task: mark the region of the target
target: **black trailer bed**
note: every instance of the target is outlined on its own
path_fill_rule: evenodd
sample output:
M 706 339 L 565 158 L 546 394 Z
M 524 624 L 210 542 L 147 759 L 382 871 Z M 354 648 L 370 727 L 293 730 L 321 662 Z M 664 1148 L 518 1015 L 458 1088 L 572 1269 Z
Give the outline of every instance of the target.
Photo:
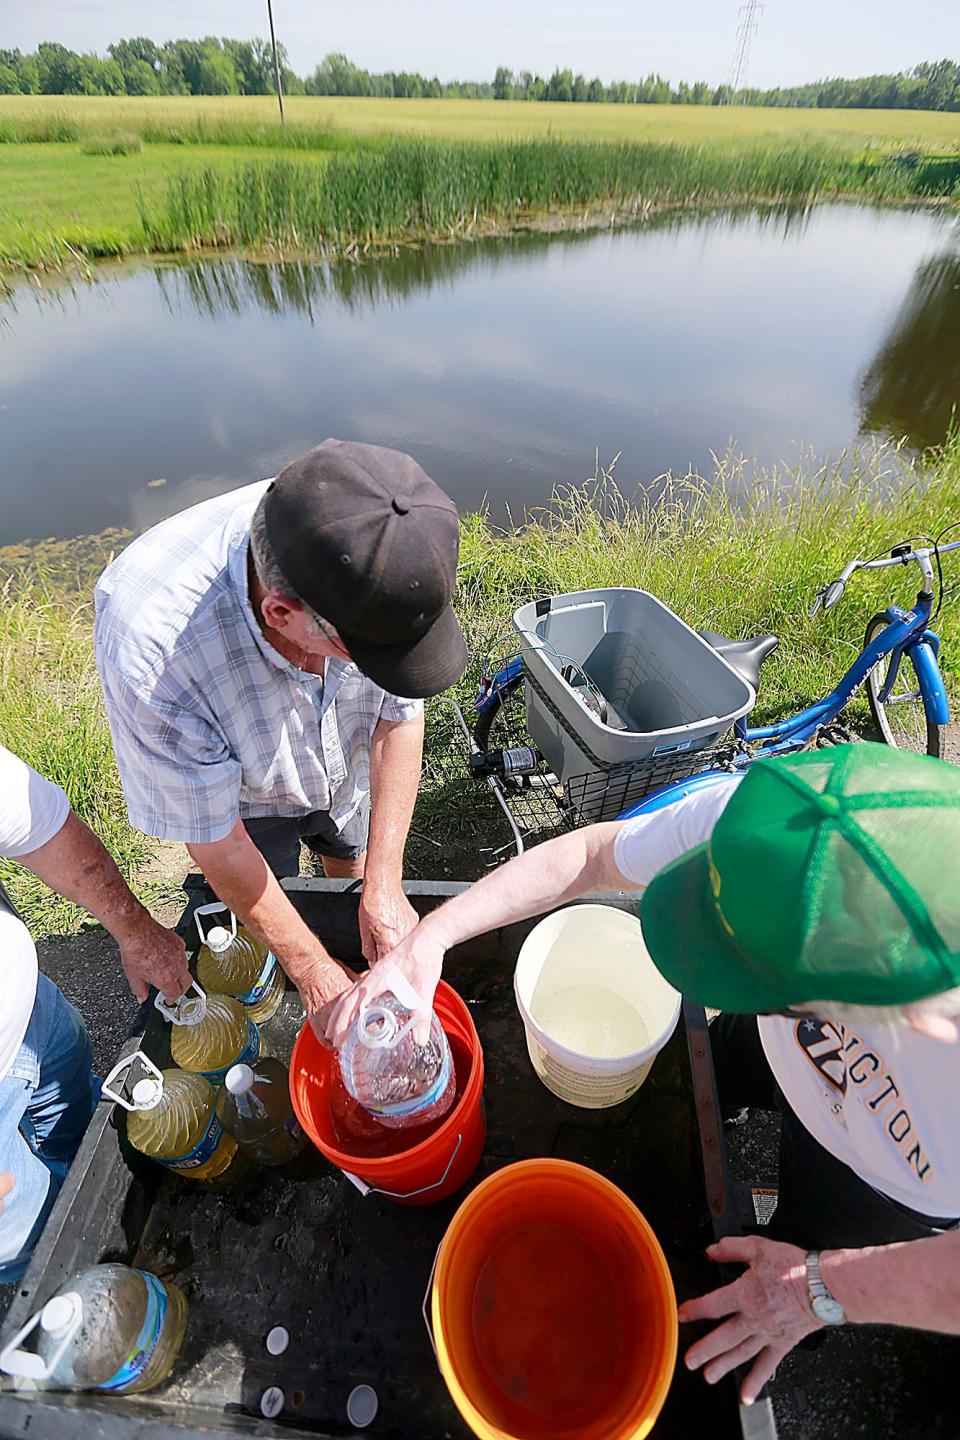
M 346 1419 L 346 1396 L 360 1382 L 374 1386 L 381 1406 L 370 1433 L 388 1440 L 443 1440 L 469 1436 L 437 1370 L 421 1311 L 436 1248 L 463 1194 L 430 1208 L 406 1209 L 374 1195 L 365 1197 L 313 1151 L 290 1172 L 265 1172 L 245 1194 L 218 1196 L 164 1173 L 128 1148 L 121 1113 L 102 1103 L 8 1315 L 5 1333 L 10 1335 L 74 1270 L 108 1257 L 143 1266 L 182 1285 L 191 1304 L 188 1333 L 171 1381 L 154 1394 L 130 1398 L 48 1393 L 0 1396 L 0 1434 L 41 1440 L 183 1440 L 187 1436 L 334 1437 L 353 1433 Z M 716 1231 L 736 1231 L 736 1207 L 717 1117 L 705 1017 L 697 1007 L 685 1006 L 683 1022 L 636 1097 L 611 1111 L 583 1111 L 559 1102 L 540 1084 L 529 1062 L 509 979 L 531 920 L 462 946 L 449 957 L 445 976 L 469 1002 L 485 1053 L 488 1142 L 480 1168 L 471 1183 L 517 1159 L 550 1154 L 590 1165 L 622 1187 L 639 1205 L 661 1240 L 681 1300 L 717 1284 L 716 1271 L 702 1253 Z M 776 1440 L 770 1404 L 740 1408 L 732 1379 L 710 1389 L 681 1365 L 655 1431 L 658 1440 L 682 1440 L 708 1432 L 712 1440 Z M 293 902 L 336 956 L 357 963 L 357 888 L 346 882 L 302 880 L 285 884 Z M 266 1033 L 287 1059 L 302 1018 L 296 994 L 290 990 Z M 144 1047 L 159 1064 L 170 1063 L 164 1023 L 153 1014 L 144 1033 Z M 422 913 L 461 885 L 409 885 L 410 899 Z M 797 1435 L 922 1434 L 922 1429 L 850 1430 L 802 1426 Z M 261 1416 L 260 1397 L 270 1385 L 284 1390 L 285 1408 L 273 1422 Z M 278 1323 L 292 1336 L 286 1353 L 270 1358 L 263 1338 Z M 206 894 L 196 889 L 182 923 Z

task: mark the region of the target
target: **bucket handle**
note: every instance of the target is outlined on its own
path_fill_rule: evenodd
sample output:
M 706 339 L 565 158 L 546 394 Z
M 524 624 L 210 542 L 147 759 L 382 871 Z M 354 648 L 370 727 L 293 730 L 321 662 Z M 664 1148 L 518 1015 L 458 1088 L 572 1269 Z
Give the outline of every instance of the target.
M 429 1313 L 429 1309 L 441 1246 L 438 1246 L 433 1259 L 422 1304 L 421 1311 L 435 1360 L 439 1364 L 439 1360 L 434 1333 Z
M 410 1199 L 437 1189 L 445 1183 L 462 1144 L 462 1132 L 457 1137 L 456 1143 L 442 1175 L 437 1181 L 409 1192 L 395 1192 L 369 1185 L 358 1176 L 348 1171 L 341 1172 L 360 1192 L 364 1196 L 371 1194 L 379 1194 L 388 1198 L 400 1200 Z

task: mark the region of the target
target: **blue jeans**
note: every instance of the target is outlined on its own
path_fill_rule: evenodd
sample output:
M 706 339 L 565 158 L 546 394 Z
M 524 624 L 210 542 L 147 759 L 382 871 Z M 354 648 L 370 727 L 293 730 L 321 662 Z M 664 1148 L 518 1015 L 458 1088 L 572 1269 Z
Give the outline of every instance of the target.
M 21 1277 L 96 1106 L 100 1088 L 91 1071 L 92 1048 L 82 1018 L 54 984 L 41 974 L 38 978 L 35 1002 L 24 1040 L 9 1072 L 0 1082 L 0 1170 L 13 1173 L 14 1189 L 6 1196 L 0 1219 L 0 1282 L 15 1282 Z

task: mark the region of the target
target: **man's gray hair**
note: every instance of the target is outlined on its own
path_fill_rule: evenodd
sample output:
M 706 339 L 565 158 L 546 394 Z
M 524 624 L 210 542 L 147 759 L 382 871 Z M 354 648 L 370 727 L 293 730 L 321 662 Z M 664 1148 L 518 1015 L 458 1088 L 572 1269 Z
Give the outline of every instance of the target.
M 954 988 L 917 1001 L 898 1006 L 874 1006 L 850 1005 L 826 1001 L 809 1003 L 804 1007 L 820 1017 L 844 1024 L 847 1028 L 868 1025 L 885 1033 L 888 1038 L 894 1037 L 910 1026 L 911 1020 L 927 1017 L 942 1017 L 953 1020 L 960 1020 L 960 988 Z
M 255 510 L 251 523 L 250 545 L 253 562 L 258 579 L 265 590 L 276 591 L 287 599 L 296 601 L 324 635 L 328 638 L 338 638 L 336 629 L 297 594 L 284 575 L 277 561 L 267 534 L 266 521 L 266 493 Z

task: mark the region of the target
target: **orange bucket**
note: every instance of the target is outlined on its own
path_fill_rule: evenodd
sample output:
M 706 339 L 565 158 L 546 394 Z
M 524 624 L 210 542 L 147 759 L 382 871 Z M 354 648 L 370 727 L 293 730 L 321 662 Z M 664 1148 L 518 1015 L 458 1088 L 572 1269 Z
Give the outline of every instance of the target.
M 615 1185 L 589 1169 L 562 1160 L 540 1159 L 513 1164 L 484 1180 L 458 1208 L 438 1251 L 432 1295 L 434 1341 L 440 1368 L 460 1415 L 481 1440 L 642 1440 L 654 1425 L 669 1389 L 676 1359 L 678 1331 L 675 1294 L 667 1264 L 656 1237 L 641 1213 Z
M 333 1053 L 319 1042 L 308 1022 L 296 1040 L 290 1064 L 290 1093 L 299 1124 L 321 1152 L 365 1193 L 375 1190 L 402 1204 L 425 1205 L 442 1200 L 460 1188 L 474 1171 L 482 1155 L 487 1133 L 482 1101 L 484 1070 L 482 1047 L 467 1006 L 451 987 L 440 981 L 433 1007 L 449 1040 L 458 1077 L 459 1097 L 437 1128 L 427 1138 L 399 1152 L 383 1156 L 353 1155 L 339 1147 L 330 1109 L 336 1074 Z

